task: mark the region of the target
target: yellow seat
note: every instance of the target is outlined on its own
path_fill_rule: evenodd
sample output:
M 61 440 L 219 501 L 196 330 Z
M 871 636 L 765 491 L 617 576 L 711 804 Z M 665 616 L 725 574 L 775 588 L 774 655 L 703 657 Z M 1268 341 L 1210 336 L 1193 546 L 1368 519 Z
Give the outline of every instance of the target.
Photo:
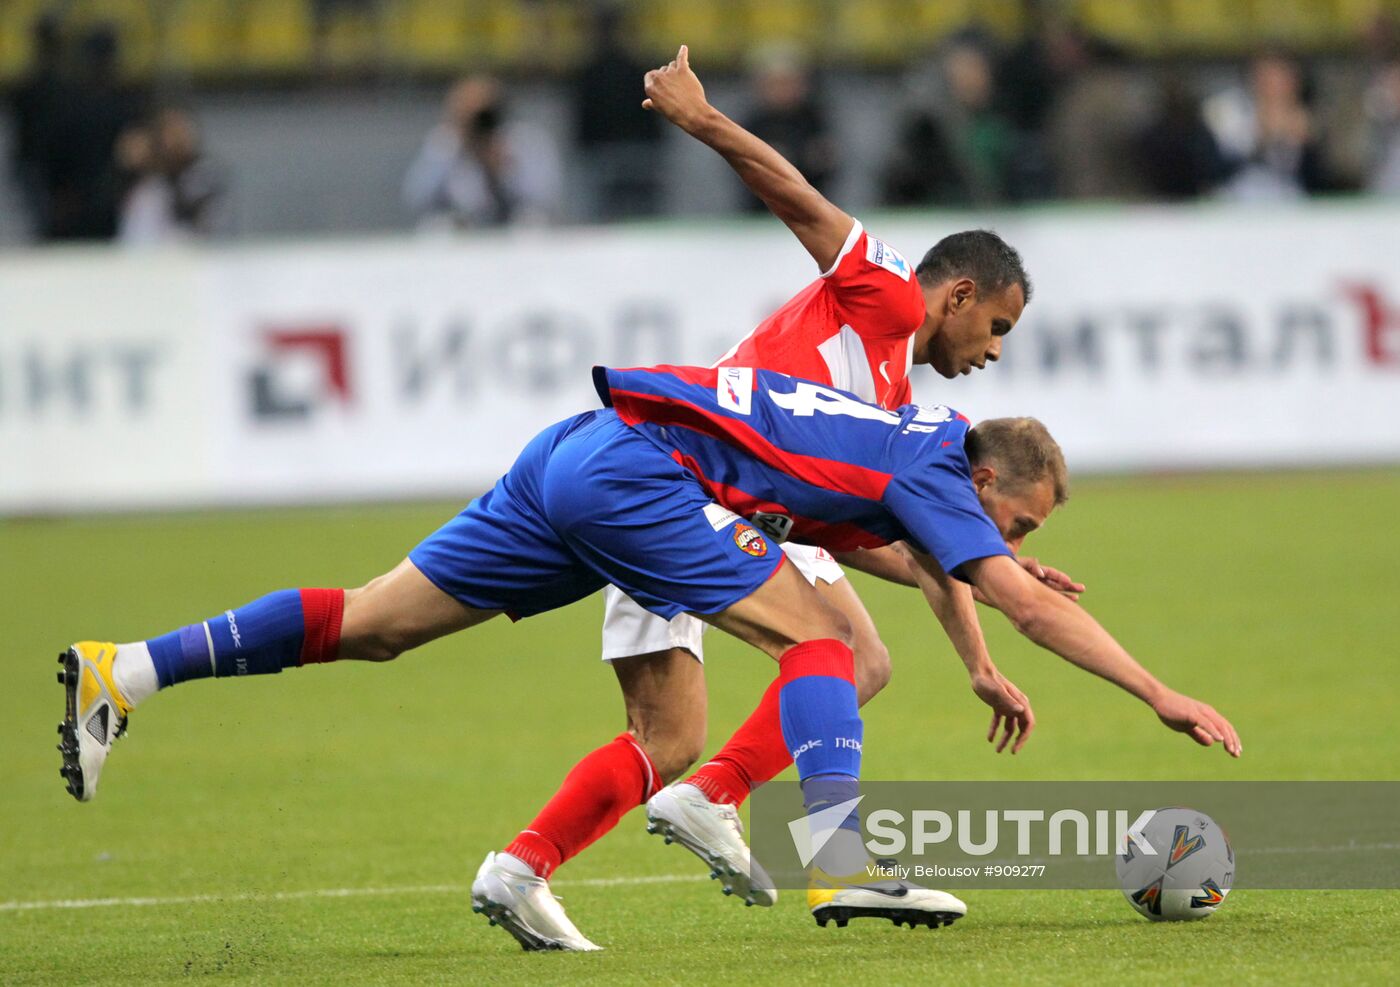
M 538 47 L 535 54 L 537 61 L 555 71 L 565 70 L 581 64 L 591 44 L 591 39 L 588 35 L 589 24 L 586 7 L 571 0 L 538 0 L 533 6 L 538 12 L 534 30 L 538 39 Z
M 236 65 L 237 57 L 235 22 L 227 0 L 172 0 L 168 7 L 164 24 L 161 58 L 163 67 L 167 70 L 199 76 L 215 76 L 228 74 Z
M 945 3 L 927 3 L 912 5 L 906 15 L 906 24 L 911 43 L 926 48 L 952 33 L 976 23 L 982 15 L 994 13 L 993 8 L 1001 5 L 990 3 L 980 4 L 962 0 L 949 0 Z
M 528 16 L 522 4 L 511 0 L 475 0 L 467 7 L 468 29 L 468 48 L 467 57 L 473 63 L 499 68 L 517 65 L 528 67 L 530 62 L 525 56 L 531 51 L 533 39 L 528 23 Z
M 636 32 L 647 58 L 661 61 L 673 57 L 679 44 L 689 44 L 700 67 L 734 66 L 748 46 L 743 36 L 743 11 L 737 3 L 720 0 L 694 0 L 688 3 L 674 2 L 642 4 L 632 10 Z
M 1081 23 L 1092 33 L 1128 47 L 1139 53 L 1159 53 L 1169 49 L 1171 41 L 1164 29 L 1162 4 L 1157 0 L 1081 0 L 1077 8 Z
M 777 43 L 797 43 L 805 46 L 819 42 L 825 31 L 822 5 L 800 0 L 748 0 L 743 9 L 743 32 L 751 47 Z
M 1173 50 L 1219 54 L 1232 54 L 1250 50 L 1260 39 L 1256 37 L 1248 9 L 1243 9 L 1238 0 L 1166 0 L 1166 32 L 1171 39 Z
M 377 65 L 381 54 L 381 26 L 372 12 L 364 9 L 342 9 L 334 8 L 324 23 L 319 26 L 321 56 L 326 63 L 341 68 L 364 68 Z
M 1026 27 L 1022 0 L 988 0 L 981 3 L 974 2 L 971 7 L 977 23 L 982 24 L 1004 41 L 1013 41 L 1020 38 Z
M 435 0 L 398 0 L 389 9 L 388 30 L 390 55 L 394 61 L 406 67 L 422 70 L 461 70 L 468 47 L 468 28 L 463 5 Z
M 281 73 L 305 71 L 311 64 L 314 50 L 314 24 L 309 2 L 305 0 L 243 0 L 238 6 L 239 64 L 244 71 Z
M 1329 0 L 1271 0 L 1267 4 L 1255 0 L 1253 7 L 1254 33 L 1256 37 L 1284 43 L 1302 50 L 1320 49 L 1337 39 L 1339 13 Z
M 1355 44 L 1361 39 L 1372 24 L 1380 11 L 1389 7 L 1393 15 L 1400 16 L 1400 2 L 1381 0 L 1331 0 L 1332 14 L 1331 18 L 1335 32 L 1334 41 L 1346 44 Z
M 67 25 L 70 30 L 82 32 L 102 24 L 110 25 L 116 32 L 119 42 L 118 52 L 121 70 L 125 75 L 150 76 L 155 66 L 158 48 L 158 37 L 152 5 L 146 0 L 76 0 L 67 10 Z
M 887 64 L 900 61 L 921 46 L 911 38 L 907 23 L 907 4 L 890 0 L 850 0 L 835 7 L 827 35 L 831 52 L 836 58 L 860 63 Z
M 11 81 L 23 75 L 32 63 L 33 51 L 32 35 L 35 23 L 47 5 L 43 0 L 11 0 L 0 5 L 0 80 Z

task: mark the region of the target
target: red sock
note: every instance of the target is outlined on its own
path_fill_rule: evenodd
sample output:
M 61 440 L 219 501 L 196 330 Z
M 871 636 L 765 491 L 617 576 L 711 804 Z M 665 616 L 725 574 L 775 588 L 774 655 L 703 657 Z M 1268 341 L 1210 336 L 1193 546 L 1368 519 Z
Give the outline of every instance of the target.
M 330 662 L 337 659 L 342 623 L 345 591 L 341 589 L 304 589 L 300 590 L 305 631 L 300 655 L 299 664 Z
M 650 758 L 630 734 L 625 733 L 589 754 L 573 767 L 556 793 L 527 828 L 506 847 L 505 851 L 523 860 L 541 877 L 548 879 L 555 869 L 612 829 L 626 812 L 643 803 L 659 788 L 659 777 Z
M 771 779 L 793 762 L 783 739 L 779 703 L 780 681 L 776 679 L 765 692 L 758 706 L 713 759 L 705 764 L 688 779 L 714 802 L 739 805 L 749 796 L 751 789 Z

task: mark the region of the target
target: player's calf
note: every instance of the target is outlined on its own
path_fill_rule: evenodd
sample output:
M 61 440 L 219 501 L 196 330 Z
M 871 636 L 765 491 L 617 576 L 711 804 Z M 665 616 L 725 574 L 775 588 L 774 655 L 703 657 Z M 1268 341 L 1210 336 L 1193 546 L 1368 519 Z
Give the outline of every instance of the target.
M 470 607 L 440 589 L 409 559 L 405 559 L 389 572 L 356 589 L 346 590 L 342 622 L 340 628 L 338 657 L 342 659 L 384 662 L 438 638 L 486 621 L 499 614 L 500 610 L 486 610 Z
M 856 634 L 853 648 L 854 658 L 855 682 L 859 704 L 863 706 L 888 685 L 892 675 L 892 661 L 888 649 L 877 634 Z
M 622 688 L 628 723 L 628 731 L 647 755 L 662 785 L 675 781 L 695 763 L 703 752 L 706 740 L 706 693 L 702 665 L 687 650 L 674 648 L 666 651 L 617 659 L 610 663 Z

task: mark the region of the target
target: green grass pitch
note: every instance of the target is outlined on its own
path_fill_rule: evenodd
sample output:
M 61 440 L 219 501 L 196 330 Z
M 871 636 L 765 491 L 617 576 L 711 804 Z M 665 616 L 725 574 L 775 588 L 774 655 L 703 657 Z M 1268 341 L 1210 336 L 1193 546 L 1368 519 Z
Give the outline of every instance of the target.
M 738 983 L 845 978 L 896 983 L 1400 982 L 1400 892 L 1236 892 L 1217 916 L 1190 926 L 1153 926 L 1134 915 L 1116 892 L 967 891 L 969 918 L 937 933 L 868 922 L 819 930 L 791 892 L 772 910 L 746 909 L 720 895 L 688 853 L 645 835 L 640 812 L 558 874 L 557 889 L 582 931 L 608 948 L 598 955 L 530 955 L 469 911 L 465 888 L 481 857 L 522 827 L 574 759 L 622 727 L 615 683 L 596 658 L 601 608 L 597 599 L 513 627 L 503 619 L 380 667 L 339 665 L 236 683 L 200 682 L 157 697 L 136 713 L 91 805 L 77 805 L 63 791 L 53 729 L 62 708 L 53 655 L 77 637 L 136 639 L 211 615 L 279 586 L 356 584 L 385 570 L 456 507 L 431 505 L 0 522 L 0 596 L 4 634 L 0 713 L 0 982 L 158 983 L 205 979 L 305 983 Z M 1400 555 L 1400 471 L 1089 480 L 1027 548 L 1091 584 L 1085 603 L 1167 682 L 1209 700 L 1234 719 L 1246 746 L 1240 763 L 1165 731 L 1143 706 L 1018 639 L 994 613 L 985 617 L 995 657 L 1034 700 L 1041 725 L 1021 756 L 994 755 L 980 737 L 987 722 L 947 644 L 913 592 L 859 581 L 896 660 L 894 683 L 867 711 L 866 777 L 883 779 L 1394 778 L 1400 761 L 1395 564 Z M 764 658 L 714 634 L 710 637 L 711 747 L 751 708 L 774 669 Z M 56 900 L 147 899 L 106 906 L 58 908 Z

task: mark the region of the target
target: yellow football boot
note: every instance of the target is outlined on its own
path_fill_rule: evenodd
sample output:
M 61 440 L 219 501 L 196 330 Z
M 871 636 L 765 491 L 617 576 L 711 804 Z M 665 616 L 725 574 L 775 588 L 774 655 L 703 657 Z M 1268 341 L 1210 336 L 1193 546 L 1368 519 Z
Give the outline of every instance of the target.
M 922 887 L 900 877 L 896 861 L 883 859 L 871 863 L 866 869 L 846 877 L 832 876 L 816 865 L 809 866 L 808 906 L 816 922 L 823 927 L 833 920 L 838 927 L 844 927 L 853 918 L 874 918 L 891 920 L 896 926 L 906 924 L 911 928 L 922 925 L 932 928 L 949 925 L 966 914 L 967 905 L 949 893 Z
M 100 773 L 114 740 L 125 732 L 130 705 L 113 682 L 112 669 L 117 650 L 114 643 L 84 641 L 73 645 L 57 659 L 64 669 L 57 675 L 66 692 L 65 715 L 57 730 L 62 738 L 58 748 L 63 756 L 61 774 L 67 783 L 67 791 L 80 801 L 90 801 L 95 794 Z

